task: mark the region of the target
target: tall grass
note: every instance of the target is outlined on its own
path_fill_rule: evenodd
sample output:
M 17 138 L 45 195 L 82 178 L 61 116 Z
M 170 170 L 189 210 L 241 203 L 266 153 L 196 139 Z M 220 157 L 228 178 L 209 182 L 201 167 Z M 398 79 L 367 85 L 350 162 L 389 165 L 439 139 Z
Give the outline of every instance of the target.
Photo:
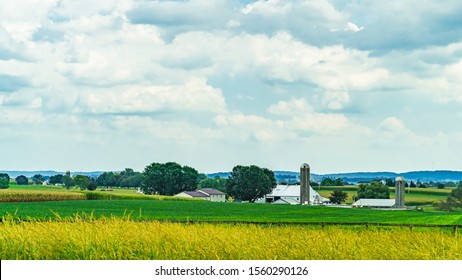
M 18 190 L 5 190 L 0 192 L 0 202 L 27 202 L 50 201 L 77 200 L 85 200 L 86 198 L 85 193 L 71 192 L 45 191 L 40 191 Z
M 69 191 L 61 190 L 41 191 L 23 189 L 25 190 L 4 190 L 0 191 L 0 202 L 35 202 L 77 200 L 186 200 L 184 198 L 156 195 L 149 195 L 125 193 L 120 193 L 89 191 Z
M 0 259 L 107 259 L 111 260 L 128 259 L 209 259 L 213 260 L 226 259 L 238 260 L 243 259 L 311 259 L 315 260 L 372 259 L 409 259 L 413 260 L 440 259 L 462 259 L 462 238 L 440 230 L 423 231 L 419 232 L 399 229 L 367 230 L 332 228 L 321 229 L 292 226 L 270 227 L 251 225 L 235 225 L 185 224 L 150 222 L 135 222 L 128 219 L 115 218 L 94 220 L 89 218 L 84 219 L 78 217 L 71 219 L 62 219 L 58 221 L 20 223 L 9 217 L 0 226 Z

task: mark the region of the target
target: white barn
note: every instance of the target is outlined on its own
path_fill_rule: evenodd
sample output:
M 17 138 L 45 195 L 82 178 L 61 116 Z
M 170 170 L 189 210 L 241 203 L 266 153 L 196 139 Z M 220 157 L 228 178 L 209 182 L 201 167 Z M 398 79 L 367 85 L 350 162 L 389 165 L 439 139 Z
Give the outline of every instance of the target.
M 265 202 L 269 203 L 284 204 L 300 204 L 300 185 L 277 185 L 270 194 L 265 196 Z M 310 186 L 310 204 L 321 204 L 328 203 L 330 200 L 321 196 Z

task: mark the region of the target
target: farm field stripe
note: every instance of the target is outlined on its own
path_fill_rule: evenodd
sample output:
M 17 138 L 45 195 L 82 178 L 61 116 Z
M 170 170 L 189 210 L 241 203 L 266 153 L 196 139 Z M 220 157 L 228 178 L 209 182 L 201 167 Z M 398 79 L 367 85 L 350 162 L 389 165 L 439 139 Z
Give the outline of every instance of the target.
M 77 219 L 73 221 L 17 223 L 11 221 L 0 224 L 0 259 L 86 259 L 118 260 L 131 259 L 149 259 L 240 260 L 300 259 L 323 260 L 396 260 L 462 260 L 462 237 L 438 231 L 411 232 L 400 228 L 381 230 L 361 230 L 338 228 L 327 228 L 323 230 L 297 226 L 267 227 L 256 225 L 226 225 L 163 223 L 156 222 L 142 223 L 116 218 L 85 221 Z

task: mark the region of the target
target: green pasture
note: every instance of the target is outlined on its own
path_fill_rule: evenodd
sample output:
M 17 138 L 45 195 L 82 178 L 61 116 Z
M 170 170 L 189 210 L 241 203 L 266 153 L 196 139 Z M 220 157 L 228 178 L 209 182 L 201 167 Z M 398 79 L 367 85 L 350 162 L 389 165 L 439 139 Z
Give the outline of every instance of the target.
M 451 191 L 451 189 L 417 188 L 405 189 L 405 200 L 407 205 L 419 205 L 432 204 L 433 202 L 437 202 L 445 200 L 447 196 Z M 321 196 L 328 198 L 332 192 L 336 189 L 340 189 L 347 193 L 348 195 L 346 202 L 346 204 L 353 204 L 353 197 L 357 195 L 358 186 L 345 186 L 341 187 L 335 186 L 323 186 L 321 187 L 313 187 Z M 394 199 L 395 195 L 394 192 L 394 188 L 390 188 L 390 198 Z
M 282 205 L 239 203 L 215 203 L 203 201 L 140 200 L 82 200 L 78 201 L 21 202 L 0 203 L 0 216 L 13 215 L 22 219 L 57 219 L 76 216 L 111 217 L 129 217 L 136 220 L 194 221 L 242 221 L 265 222 L 359 222 L 405 224 L 435 224 L 462 225 L 462 213 L 453 213 L 437 211 L 410 211 L 340 208 L 320 206 Z

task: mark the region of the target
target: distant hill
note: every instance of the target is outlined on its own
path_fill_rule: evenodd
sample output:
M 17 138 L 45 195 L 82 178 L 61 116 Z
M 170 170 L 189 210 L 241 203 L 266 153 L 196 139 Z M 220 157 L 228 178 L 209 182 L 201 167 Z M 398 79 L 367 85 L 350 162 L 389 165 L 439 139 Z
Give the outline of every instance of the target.
M 389 178 L 394 179 L 399 176 L 403 177 L 408 181 L 431 182 L 429 181 L 437 182 L 460 181 L 462 180 L 462 171 L 436 170 L 438 171 L 415 171 L 402 173 L 388 172 L 357 172 L 343 173 L 321 174 L 311 174 L 311 180 L 316 181 L 321 181 L 323 177 L 336 178 L 342 178 L 345 182 L 352 183 L 356 183 L 364 181 L 370 181 L 374 179 L 385 179 Z M 274 171 L 276 179 L 280 182 L 297 182 L 299 177 L 299 172 L 285 171 Z M 208 174 L 208 177 L 212 178 L 216 176 L 223 178 L 228 178 L 231 172 L 221 172 L 217 173 Z
M 462 181 L 462 171 L 438 170 L 436 171 L 414 171 L 402 173 L 388 172 L 357 172 L 343 173 L 321 174 L 317 174 L 311 173 L 311 180 L 320 182 L 324 177 L 335 178 L 342 178 L 345 182 L 352 183 L 356 183 L 364 181 L 370 181 L 377 178 L 382 179 L 390 178 L 394 179 L 399 176 L 403 177 L 408 181 L 431 182 L 429 181 L 438 182 Z M 63 174 L 66 172 L 62 172 L 50 170 L 43 170 L 39 171 L 0 171 L 0 173 L 7 173 L 11 178 L 15 178 L 20 175 L 23 175 L 30 178 L 36 174 L 40 174 L 47 178 L 48 177 L 59 174 Z M 299 181 L 299 172 L 287 171 L 274 171 L 276 179 L 280 182 L 295 183 Z M 104 172 L 102 171 L 92 171 L 88 172 L 82 171 L 78 171 L 70 173 L 73 175 L 84 175 L 92 177 L 97 177 Z M 230 172 L 219 172 L 207 174 L 208 178 L 213 178 L 217 176 L 221 178 L 227 178 L 230 176 Z
M 54 171 L 50 170 L 42 170 L 40 171 L 0 171 L 0 173 L 4 173 L 8 174 L 11 178 L 15 178 L 18 176 L 23 175 L 27 177 L 28 178 L 30 178 L 36 174 L 40 174 L 44 176 L 46 178 L 56 175 L 61 174 L 65 175 L 65 171 L 63 172 Z M 78 171 L 76 172 L 71 172 L 72 175 L 85 175 L 91 177 L 97 177 L 104 172 L 100 171 L 96 171 L 84 172 Z

